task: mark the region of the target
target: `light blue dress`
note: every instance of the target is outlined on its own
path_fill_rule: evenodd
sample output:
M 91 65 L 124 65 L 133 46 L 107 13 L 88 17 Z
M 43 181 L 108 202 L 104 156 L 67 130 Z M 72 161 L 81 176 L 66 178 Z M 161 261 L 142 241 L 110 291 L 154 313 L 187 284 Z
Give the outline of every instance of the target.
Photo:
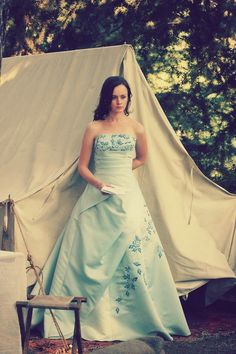
M 124 187 L 126 193 L 119 195 L 105 195 L 89 183 L 75 206 L 71 216 L 56 244 L 44 268 L 44 283 L 47 294 L 66 296 L 70 295 L 87 297 L 87 304 L 83 303 L 81 311 L 81 325 L 83 338 L 90 340 L 126 340 L 154 333 L 158 333 L 168 340 L 172 340 L 171 335 L 181 335 L 186 336 L 190 334 L 165 255 L 162 246 L 141 192 L 132 171 L 132 161 L 135 155 L 135 138 L 128 134 L 101 134 L 94 141 L 94 175 L 104 182 Z M 67 339 L 73 335 L 74 316 L 72 312 L 56 310 L 55 314 L 61 329 Z M 37 311 L 34 316 L 34 323 L 44 321 L 44 337 L 58 337 L 56 329 L 48 311 L 43 312 Z M 38 290 L 36 286 L 34 293 Z

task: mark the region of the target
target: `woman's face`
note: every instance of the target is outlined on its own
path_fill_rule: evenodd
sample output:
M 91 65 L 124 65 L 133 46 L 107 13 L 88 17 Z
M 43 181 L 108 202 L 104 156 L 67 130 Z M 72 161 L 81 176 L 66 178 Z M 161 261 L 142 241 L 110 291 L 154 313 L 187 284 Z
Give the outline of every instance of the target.
M 124 85 L 120 84 L 121 85 L 116 86 L 113 91 L 111 105 L 111 110 L 110 108 L 111 113 L 123 113 L 127 105 L 128 101 L 128 91 L 126 87 Z

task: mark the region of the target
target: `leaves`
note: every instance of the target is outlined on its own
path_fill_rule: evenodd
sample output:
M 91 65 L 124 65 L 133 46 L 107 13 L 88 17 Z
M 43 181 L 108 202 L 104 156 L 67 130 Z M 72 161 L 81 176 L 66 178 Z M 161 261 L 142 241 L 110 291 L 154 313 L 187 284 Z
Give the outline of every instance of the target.
M 116 0 L 112 1 L 102 0 L 79 1 L 75 0 L 5 0 L 5 25 L 4 56 L 19 55 L 41 52 L 49 52 L 129 43 L 134 47 L 139 64 L 157 96 L 177 134 L 188 151 L 205 174 L 216 182 L 232 192 L 236 192 L 234 182 L 236 147 L 232 142 L 236 135 L 234 102 L 235 98 L 235 68 L 234 49 L 236 41 L 235 35 L 234 6 L 233 0 L 174 0 L 164 1 Z

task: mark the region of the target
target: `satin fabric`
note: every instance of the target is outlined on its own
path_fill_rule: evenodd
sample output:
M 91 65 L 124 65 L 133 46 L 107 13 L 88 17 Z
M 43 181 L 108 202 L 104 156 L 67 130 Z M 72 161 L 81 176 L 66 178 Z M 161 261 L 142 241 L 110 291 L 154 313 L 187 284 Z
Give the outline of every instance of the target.
M 103 194 L 93 186 L 88 184 L 83 194 L 78 201 L 67 224 L 60 236 L 43 270 L 46 293 L 53 295 L 64 295 L 84 296 L 88 299 L 87 304 L 82 304 L 81 315 L 82 338 L 93 340 L 126 340 L 149 334 L 158 333 L 168 340 L 172 340 L 172 335 L 186 335 L 190 334 L 163 248 L 147 207 L 132 170 L 132 161 L 135 155 L 135 138 L 127 134 L 102 134 L 96 138 L 94 146 L 94 174 L 103 181 L 120 186 L 126 193 L 118 195 L 111 195 Z M 74 316 L 72 312 L 59 310 L 54 312 L 64 335 L 68 338 L 73 335 Z M 49 312 L 36 311 L 34 315 L 34 324 L 44 321 L 44 337 L 57 337 L 58 335 Z M 33 293 L 38 292 L 36 286 Z

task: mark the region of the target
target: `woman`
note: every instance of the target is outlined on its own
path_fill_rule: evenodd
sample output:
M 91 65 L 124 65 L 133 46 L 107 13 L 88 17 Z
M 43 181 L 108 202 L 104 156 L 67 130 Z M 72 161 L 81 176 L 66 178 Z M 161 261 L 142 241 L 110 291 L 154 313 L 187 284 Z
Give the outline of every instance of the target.
M 171 335 L 186 335 L 190 334 L 163 249 L 157 233 L 132 170 L 142 165 L 147 157 L 147 145 L 143 125 L 128 117 L 131 94 L 130 88 L 126 80 L 118 76 L 112 76 L 105 81 L 101 91 L 99 103 L 94 116 L 94 121 L 88 125 L 83 138 L 79 164 L 79 173 L 88 183 L 84 192 L 78 201 L 67 224 L 56 245 L 44 269 L 46 292 L 52 295 L 70 295 L 87 297 L 87 304 L 83 304 L 81 312 L 82 337 L 91 340 L 126 340 L 154 333 L 162 335 L 165 339 L 172 340 Z M 66 338 L 73 335 L 73 315 L 66 311 L 56 311 L 57 320 Z M 46 312 L 44 316 L 45 337 L 56 337 L 57 333 L 50 315 Z M 93 171 L 89 168 L 91 160 L 95 160 Z

